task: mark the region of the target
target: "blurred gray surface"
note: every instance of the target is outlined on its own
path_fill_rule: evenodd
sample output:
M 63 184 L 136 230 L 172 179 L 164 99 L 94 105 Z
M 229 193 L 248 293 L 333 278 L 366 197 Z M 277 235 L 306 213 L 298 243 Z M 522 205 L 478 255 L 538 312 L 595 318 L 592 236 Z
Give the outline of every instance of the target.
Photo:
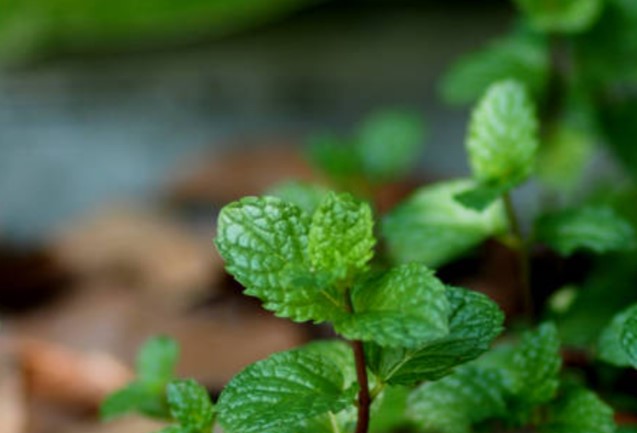
M 345 128 L 369 110 L 388 105 L 405 105 L 421 109 L 428 120 L 432 131 L 422 168 L 438 175 L 459 175 L 467 172 L 462 142 L 467 113 L 445 108 L 435 93 L 435 82 L 447 65 L 461 53 L 477 47 L 510 26 L 509 10 L 490 3 L 460 8 L 457 3 L 373 4 L 368 7 L 334 5 L 311 10 L 283 22 L 226 39 L 172 51 L 59 59 L 0 73 L 0 234 L 19 240 L 36 240 L 55 227 L 96 206 L 115 200 L 145 200 L 157 195 L 169 172 L 198 150 L 231 142 L 233 136 L 258 136 L 278 135 L 300 137 L 319 128 Z

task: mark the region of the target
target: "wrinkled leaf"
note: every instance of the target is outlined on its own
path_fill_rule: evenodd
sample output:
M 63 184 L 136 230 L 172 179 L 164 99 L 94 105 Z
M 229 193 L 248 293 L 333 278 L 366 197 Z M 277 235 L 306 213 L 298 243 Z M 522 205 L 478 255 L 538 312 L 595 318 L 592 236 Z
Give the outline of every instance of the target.
M 387 215 L 382 222 L 381 231 L 387 242 L 388 254 L 394 262 L 405 263 L 416 261 L 432 267 L 437 267 L 460 256 L 492 236 L 506 231 L 507 226 L 503 208 L 500 203 L 494 204 L 481 213 L 467 208 L 455 200 L 454 196 L 474 186 L 474 182 L 467 180 L 456 180 L 434 184 L 421 188 Z
M 228 431 L 235 433 L 275 433 L 292 428 L 300 423 L 331 411 L 335 413 L 353 404 L 356 391 L 355 387 L 346 388 L 344 378 L 338 366 L 328 358 L 312 353 L 307 353 L 297 350 L 279 353 L 249 366 L 231 380 L 220 396 L 217 407 L 220 424 Z
M 373 221 L 371 209 L 368 204 L 355 200 L 350 194 L 339 194 L 329 193 L 313 215 L 308 236 L 308 248 L 309 258 L 314 268 L 333 275 L 336 280 L 344 280 L 366 269 L 367 263 L 372 257 L 375 240 L 373 233 Z
M 450 304 L 449 325 L 449 335 L 415 349 L 384 349 L 375 345 L 367 345 L 366 350 L 369 368 L 386 383 L 410 385 L 427 380 L 436 380 L 450 373 L 454 368 L 475 358 L 488 350 L 493 340 L 502 330 L 504 315 L 495 303 L 486 296 L 477 292 L 455 287 L 447 287 L 447 295 Z
M 386 272 L 360 282 L 353 287 L 351 294 L 353 309 L 353 314 L 344 314 L 334 322 L 334 327 L 337 332 L 349 339 L 354 340 L 372 341 L 382 346 L 399 347 L 416 347 L 422 344 L 445 336 L 448 332 L 447 318 L 449 310 L 449 304 L 445 294 L 445 287 L 434 275 L 432 271 L 420 264 L 412 263 L 393 268 Z
M 246 289 L 245 293 L 260 298 L 264 303 L 264 308 L 274 311 L 276 315 L 298 321 L 313 320 L 317 322 L 327 320 L 334 305 L 324 288 L 320 276 L 310 273 L 307 255 L 309 223 L 309 217 L 299 208 L 278 198 L 266 196 L 260 198 L 248 197 L 225 206 L 220 213 L 218 221 L 218 235 L 215 241 L 218 249 L 226 264 L 226 268 Z

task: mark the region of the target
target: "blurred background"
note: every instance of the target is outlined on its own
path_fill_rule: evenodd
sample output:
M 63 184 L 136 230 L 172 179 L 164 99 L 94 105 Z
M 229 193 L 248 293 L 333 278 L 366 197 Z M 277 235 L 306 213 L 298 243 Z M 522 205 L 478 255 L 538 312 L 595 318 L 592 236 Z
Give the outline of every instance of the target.
M 100 424 L 96 410 L 102 397 L 130 379 L 136 349 L 150 335 L 169 334 L 182 344 L 179 375 L 196 377 L 214 393 L 242 367 L 275 351 L 298 345 L 322 332 L 274 318 L 260 309 L 257 302 L 240 297 L 240 290 L 225 273 L 212 245 L 216 212 L 227 202 L 247 194 L 258 194 L 285 178 L 313 179 L 315 171 L 306 161 L 303 150 L 308 137 L 321 130 L 348 131 L 367 114 L 382 107 L 408 107 L 422 114 L 428 125 L 427 145 L 411 183 L 469 174 L 463 144 L 467 118 L 467 108 L 449 108 L 438 97 L 438 80 L 454 59 L 513 27 L 515 12 L 509 1 L 435 0 L 0 0 L 0 395 L 2 433 L 149 432 L 158 426 L 133 416 L 110 424 Z M 404 195 L 405 185 L 387 191 L 389 204 Z

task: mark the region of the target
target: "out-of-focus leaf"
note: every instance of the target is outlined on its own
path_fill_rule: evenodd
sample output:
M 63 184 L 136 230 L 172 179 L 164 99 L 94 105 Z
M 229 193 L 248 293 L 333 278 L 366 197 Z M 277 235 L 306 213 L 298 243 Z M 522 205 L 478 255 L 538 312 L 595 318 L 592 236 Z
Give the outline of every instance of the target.
M 599 17 L 604 5 L 604 0 L 514 0 L 518 6 L 527 16 L 532 24 L 537 30 L 549 33 L 555 32 L 572 33 L 581 32 L 591 27 Z
M 418 113 L 406 111 L 393 110 L 391 111 L 382 111 L 372 114 L 360 125 L 355 146 L 361 162 L 362 169 L 367 177 L 374 182 L 381 182 L 395 179 L 406 174 L 417 164 L 419 155 L 424 143 L 426 132 L 424 121 Z
M 184 430 L 194 433 L 209 433 L 212 428 L 214 420 L 215 410 L 206 389 L 193 380 L 180 380 L 169 383 L 167 387 L 167 398 L 171 414 Z
M 549 66 L 549 56 L 547 44 L 545 38 L 519 33 L 515 33 L 504 38 L 494 41 L 480 50 L 463 56 L 451 68 L 444 77 L 441 86 L 441 92 L 444 99 L 450 104 L 466 104 L 474 102 L 483 95 L 489 85 L 495 82 L 507 79 L 514 79 L 525 84 L 534 97 L 542 94 L 547 82 Z
M 503 206 L 499 202 L 480 212 L 469 209 L 454 200 L 455 195 L 472 187 L 475 183 L 468 180 L 457 180 L 435 184 L 421 188 L 384 218 L 382 222 L 381 231 L 387 242 L 389 255 L 394 262 L 403 263 L 414 261 L 421 262 L 431 267 L 437 267 L 465 253 L 493 235 L 506 231 L 507 227 Z
M 597 348 L 599 358 L 608 363 L 621 367 L 626 367 L 631 366 L 631 360 L 628 353 L 622 343 L 622 333 L 626 324 L 627 320 L 637 314 L 637 303 L 615 315 L 609 325 L 603 330 L 599 339 Z
M 268 190 L 267 195 L 278 197 L 285 201 L 293 204 L 305 211 L 308 215 L 312 215 L 317 208 L 328 193 L 328 189 L 320 185 L 299 181 L 289 181 L 274 186 Z
M 391 386 L 385 388 L 383 392 L 375 399 L 372 408 L 372 412 L 370 426 L 370 433 L 383 433 L 395 431 L 406 426 L 409 422 L 405 416 L 407 408 L 407 402 L 410 392 L 410 388 L 399 386 Z
M 334 135 L 328 134 L 314 136 L 310 138 L 307 148 L 308 157 L 311 163 L 334 180 L 341 183 L 347 183 L 349 178 L 353 176 L 359 176 L 362 170 L 359 155 L 350 140 L 344 140 Z
M 496 371 L 472 366 L 462 366 L 453 374 L 435 382 L 428 382 L 418 388 L 410 395 L 408 403 L 408 415 L 422 430 L 443 433 L 470 433 L 472 424 L 497 416 L 501 416 L 505 414 L 506 407 L 501 377 Z
M 82 49 L 91 50 L 102 48 L 127 50 L 147 46 L 201 39 L 204 35 L 217 36 L 235 32 L 283 16 L 321 0 L 273 0 L 265 2 L 257 0 L 184 0 L 177 2 L 170 0 L 34 0 L 27 2 L 8 0 L 0 0 L 0 57 L 19 59 L 48 50 Z
M 593 154 L 595 144 L 592 139 L 590 132 L 560 122 L 548 135 L 540 150 L 538 157 L 537 173 L 540 180 L 547 186 L 553 189 L 565 191 L 571 190 L 579 181 Z
M 569 255 L 578 250 L 588 250 L 598 253 L 604 253 L 614 251 L 630 250 L 634 247 L 636 242 L 634 230 L 630 224 L 618 215 L 612 208 L 603 206 L 565 210 L 545 215 L 538 219 L 536 224 L 537 236 L 539 240 L 549 245 L 563 255 Z
M 506 185 L 512 187 L 526 179 L 535 170 L 535 161 L 538 148 L 538 125 L 533 105 L 522 83 L 512 80 L 507 80 L 492 84 L 472 112 L 466 140 L 466 144 L 473 173 L 478 180 L 487 184 Z
M 596 396 L 593 392 L 582 388 L 574 388 L 566 391 L 556 402 L 551 404 L 546 422 L 540 427 L 540 432 L 545 433 L 616 433 L 616 425 L 613 418 L 613 410 Z

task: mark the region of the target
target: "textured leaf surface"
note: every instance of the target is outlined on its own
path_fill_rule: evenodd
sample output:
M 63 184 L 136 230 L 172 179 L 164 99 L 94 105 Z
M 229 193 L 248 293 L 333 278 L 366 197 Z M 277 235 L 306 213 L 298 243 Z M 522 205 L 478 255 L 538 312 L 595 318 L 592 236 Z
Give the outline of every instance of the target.
M 420 115 L 414 112 L 394 110 L 374 113 L 363 122 L 359 129 L 356 144 L 356 149 L 359 155 L 362 167 L 367 177 L 376 182 L 391 180 L 405 174 L 417 164 L 420 151 L 423 146 L 425 138 L 425 125 Z
M 538 146 L 538 125 L 532 103 L 523 85 L 516 81 L 506 80 L 491 85 L 472 113 L 466 142 L 471 166 L 475 176 L 482 182 L 500 184 L 513 184 L 522 182 L 533 172 Z
M 167 398 L 171 414 L 175 420 L 185 428 L 195 433 L 206 433 L 210 431 L 214 420 L 214 408 L 206 389 L 192 380 L 181 380 L 172 382 L 167 387 Z
M 266 196 L 261 198 L 249 197 L 230 204 L 223 208 L 219 216 L 216 243 L 220 253 L 226 263 L 226 268 L 246 289 L 246 294 L 258 297 L 264 302 L 264 308 L 273 311 L 280 317 L 287 317 L 297 321 L 313 320 L 319 322 L 327 319 L 334 306 L 325 289 L 319 276 L 310 273 L 307 255 L 309 223 L 309 217 L 299 208 L 278 198 Z
M 578 250 L 588 250 L 598 253 L 631 249 L 635 246 L 635 232 L 631 225 L 617 214 L 612 208 L 604 206 L 599 206 L 566 210 L 546 215 L 539 219 L 536 226 L 538 239 L 546 243 L 563 255 L 569 255 Z
M 445 287 L 434 275 L 432 271 L 420 264 L 413 263 L 393 268 L 385 273 L 362 282 L 355 285 L 351 294 L 354 314 L 343 314 L 334 324 L 335 330 L 350 340 L 372 341 L 382 346 L 401 347 L 416 347 L 426 342 L 445 336 L 448 332 L 447 318 L 449 310 L 449 304 L 445 294 Z
M 471 180 L 456 180 L 457 181 L 444 182 L 421 188 L 384 218 L 381 227 L 382 233 L 386 240 L 389 254 L 394 262 L 405 263 L 416 261 L 432 267 L 437 267 L 465 253 L 491 236 L 503 232 L 507 229 L 506 221 L 501 203 L 494 204 L 482 212 L 468 209 L 454 199 L 455 195 L 476 185 Z
M 538 30 L 546 32 L 556 32 L 575 33 L 583 31 L 587 29 L 598 19 L 604 4 L 604 0 L 515 0 L 520 9 L 526 14 L 534 27 Z
M 543 433 L 613 433 L 617 430 L 613 417 L 613 410 L 603 402 L 592 392 L 588 390 L 579 388 L 569 390 L 555 402 L 549 410 L 548 421 L 540 430 Z
M 632 366 L 637 369 L 637 309 L 634 309 L 629 312 L 621 332 L 621 345 L 624 350 L 625 351 Z
M 556 327 L 551 323 L 544 323 L 535 330 L 525 333 L 520 343 L 513 354 L 513 370 L 516 377 L 516 394 L 520 399 L 529 404 L 537 404 L 549 401 L 556 393 L 559 385 L 558 374 L 561 367 L 561 359 L 559 351 L 560 344 Z
M 346 388 L 344 378 L 338 366 L 329 359 L 314 353 L 304 353 L 301 349 L 276 354 L 265 360 L 252 364 L 232 379 L 221 394 L 217 406 L 220 424 L 228 431 L 234 433 L 277 433 L 282 430 L 286 430 L 304 421 L 329 412 L 336 413 L 350 405 L 353 405 L 356 391 L 355 387 Z
M 373 221 L 371 209 L 368 204 L 355 200 L 350 194 L 341 194 L 329 193 L 313 215 L 308 237 L 308 247 L 309 257 L 313 266 L 322 271 L 332 273 L 336 279 L 346 279 L 365 269 L 368 261 L 372 258 L 375 241 L 373 233 Z
M 505 414 L 505 405 L 500 377 L 497 372 L 472 366 L 462 366 L 455 373 L 436 382 L 428 382 L 418 388 L 411 394 L 408 404 L 408 416 L 416 422 L 424 431 L 433 431 L 441 433 L 468 433 L 472 431 L 471 424 Z
M 535 96 L 541 94 L 546 84 L 549 67 L 549 55 L 545 38 L 531 37 L 521 34 L 514 34 L 505 38 L 491 42 L 488 46 L 460 58 L 445 75 L 441 85 L 442 96 L 448 103 L 457 104 L 473 103 L 481 97 L 490 84 L 507 79 L 515 79 L 525 84 Z
M 291 203 L 299 207 L 309 215 L 313 214 L 328 193 L 327 189 L 321 185 L 300 181 L 289 181 L 276 185 L 268 190 L 268 194 L 279 198 L 286 202 Z
M 631 361 L 628 354 L 622 342 L 622 333 L 628 319 L 633 316 L 637 315 L 637 304 L 629 307 L 625 310 L 615 315 L 610 323 L 603 331 L 600 336 L 598 344 L 598 350 L 599 358 L 604 361 L 620 367 L 627 367 L 631 365 Z
M 366 349 L 369 368 L 384 381 L 393 384 L 411 385 L 426 380 L 436 380 L 450 373 L 454 367 L 476 358 L 487 350 L 495 338 L 502 330 L 504 315 L 495 303 L 483 294 L 461 288 L 447 287 L 447 296 L 450 304 L 449 325 L 449 335 L 440 339 L 414 349 L 384 349 L 375 345 L 368 345 Z

